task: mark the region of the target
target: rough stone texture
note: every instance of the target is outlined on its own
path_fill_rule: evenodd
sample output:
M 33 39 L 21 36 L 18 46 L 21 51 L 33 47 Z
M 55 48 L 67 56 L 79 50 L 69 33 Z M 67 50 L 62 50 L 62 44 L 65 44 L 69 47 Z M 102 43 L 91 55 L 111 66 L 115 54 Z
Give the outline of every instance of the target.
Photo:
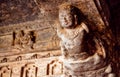
M 120 12 L 119 14 L 120 10 L 120 1 L 119 0 L 113 1 L 115 0 L 106 0 L 109 7 L 111 17 L 110 20 L 110 26 L 115 38 L 116 45 L 115 45 L 114 49 L 116 52 L 115 51 L 116 55 L 115 54 L 116 58 L 115 60 L 117 64 L 118 68 L 120 68 L 120 30 L 119 32 L 120 29 L 120 25 L 119 27 L 120 23 Z M 120 77 L 120 69 L 118 73 L 119 75 Z
M 80 24 L 79 21 L 75 21 L 78 19 L 76 17 L 78 16 L 79 19 L 79 15 L 74 12 L 79 10 L 75 10 L 74 6 L 73 5 L 73 9 L 71 5 L 67 4 L 62 4 L 59 11 L 59 15 L 60 27 L 58 24 L 57 33 L 58 35 L 61 39 L 61 48 L 63 59 L 63 64 L 64 68 L 63 77 L 109 77 L 109 75 L 114 75 L 114 74 L 113 67 L 111 67 L 112 61 L 113 63 L 112 59 L 114 59 L 114 56 L 112 55 L 114 51 L 112 50 L 111 50 L 114 44 L 112 40 L 112 36 L 107 23 L 107 19 L 105 20 L 104 18 L 104 21 L 106 21 L 104 25 L 104 22 L 98 22 L 92 19 L 94 18 L 94 17 L 90 19 L 89 18 L 87 19 L 92 20 L 92 22 L 97 23 L 97 24 L 93 24 L 89 25 L 90 22 L 88 20 L 82 19 L 82 15 L 80 16 L 82 20 Z M 95 28 L 96 26 L 96 29 L 90 28 L 94 25 Z M 94 3 L 92 4 L 92 1 L 89 2 L 91 2 L 90 6 L 91 4 L 93 5 Z M 94 13 L 90 13 L 91 16 Z M 99 18 L 99 15 L 98 14 L 98 18 L 101 19 L 103 18 Z M 100 31 L 104 31 L 107 33 L 105 33 Z M 88 24 L 86 23 L 84 22 L 88 22 Z M 90 10 L 94 10 L 94 7 L 93 9 Z M 102 33 L 102 36 L 100 36 L 101 34 Z M 99 5 L 98 9 L 100 7 Z M 109 68 L 106 67 L 110 66 L 109 67 Z M 107 73 L 106 71 L 107 69 Z M 112 76 L 114 77 L 116 76 Z M 72 10 L 72 13 L 71 11 Z M 104 15 L 105 17 L 105 14 Z M 69 17 L 70 16 L 72 17 Z M 71 21 L 72 20 L 74 21 Z M 90 54 L 91 53 L 93 54 Z M 110 57 L 111 56 L 113 57 Z
M 107 31 L 104 31 L 105 26 L 102 19 L 99 12 L 98 12 L 97 8 L 92 0 L 46 0 L 0 0 L 0 63 L 0 77 L 27 77 L 26 73 L 30 71 L 33 72 L 32 77 L 36 76 L 37 77 L 61 77 L 59 76 L 63 73 L 63 69 L 62 67 L 63 65 L 61 61 L 59 61 L 59 58 L 61 54 L 59 44 L 59 39 L 56 34 L 56 28 L 53 23 L 57 20 L 58 16 L 58 5 L 65 2 L 70 2 L 77 7 L 81 9 L 81 10 L 89 20 L 90 21 L 91 21 L 96 25 L 95 28 L 101 32 L 101 34 Z M 20 39 L 16 37 L 17 33 L 18 32 L 24 33 L 19 37 L 22 39 Z M 22 41 L 15 42 L 16 39 L 20 40 L 24 40 L 24 44 Z M 29 34 L 28 34 L 26 39 L 26 32 L 31 33 Z M 61 71 L 57 72 L 55 72 L 59 69 Z M 117 31 L 118 33 L 118 28 Z
M 32 21 L 38 19 L 36 20 L 40 19 L 42 21 L 46 21 L 50 20 L 50 21 L 56 18 L 57 16 L 57 6 L 63 2 L 67 1 L 65 0 L 60 1 L 56 0 L 52 1 L 53 0 L 18 0 L 20 1 L 16 0 L 2 0 L 1 2 L 0 0 L 0 5 L 1 9 L 0 7 L 1 11 L 0 14 L 2 14 L 2 16 L 0 18 L 1 23 L 0 24 L 2 26 L 6 26 L 10 24 L 21 23 L 21 22 Z
M 41 52 L 32 53 L 26 54 L 16 55 L 12 56 L 2 57 L 0 59 L 3 59 L 1 60 L 0 61 L 0 76 L 3 77 L 49 77 L 53 75 L 55 75 L 54 77 L 56 77 L 56 74 L 59 77 L 60 77 L 61 73 L 62 75 L 62 70 L 63 68 L 62 67 L 63 65 L 61 61 L 60 61 L 58 56 L 61 54 L 59 50 L 57 51 Z

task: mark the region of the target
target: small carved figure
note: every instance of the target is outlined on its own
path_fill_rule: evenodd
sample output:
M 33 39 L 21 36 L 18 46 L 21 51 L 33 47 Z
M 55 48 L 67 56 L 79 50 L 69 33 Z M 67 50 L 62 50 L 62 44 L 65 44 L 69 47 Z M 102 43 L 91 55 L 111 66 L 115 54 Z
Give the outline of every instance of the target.
M 23 31 L 18 31 L 13 33 L 13 39 L 14 37 L 13 42 L 13 46 L 14 44 L 15 48 L 21 50 L 19 51 L 26 49 L 33 49 L 34 48 L 33 45 L 35 43 L 35 39 L 34 32 L 30 31 L 25 31 L 21 30 Z
M 33 45 L 34 41 L 32 40 L 33 36 L 30 31 L 26 31 L 24 34 L 24 35 L 21 42 L 22 43 L 22 47 L 25 48 L 29 48 L 33 49 Z
M 11 71 L 10 67 L 6 66 L 5 66 L 1 68 L 0 73 L 0 77 L 11 77 Z
M 16 61 L 21 61 L 22 60 L 22 56 L 18 56 L 16 59 Z
M 26 72 L 26 77 L 35 77 L 35 69 L 33 68 L 29 68 Z
M 4 59 L 0 61 L 3 63 L 8 61 L 8 59 L 7 58 L 2 58 Z
M 22 31 L 17 31 L 13 33 L 13 44 L 15 47 L 15 48 L 20 50 L 22 47 L 22 39 L 24 35 L 24 32 Z
M 25 66 L 24 69 L 22 76 L 23 75 L 22 77 L 37 77 L 37 67 L 33 64 L 29 64 Z

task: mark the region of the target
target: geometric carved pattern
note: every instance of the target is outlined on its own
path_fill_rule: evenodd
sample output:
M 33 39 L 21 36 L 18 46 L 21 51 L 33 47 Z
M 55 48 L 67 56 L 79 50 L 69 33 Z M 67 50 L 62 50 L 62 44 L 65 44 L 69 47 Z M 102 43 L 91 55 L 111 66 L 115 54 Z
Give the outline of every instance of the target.
M 62 62 L 61 62 L 57 60 L 54 60 L 50 62 L 47 66 L 47 75 L 58 75 L 62 74 L 63 70 L 63 66 Z
M 11 77 L 11 69 L 9 67 L 5 66 L 1 68 L 0 71 L 0 77 Z
M 27 64 L 27 66 L 26 64 L 24 68 L 23 66 L 22 73 L 22 77 L 37 77 L 37 66 L 36 68 L 35 64 Z

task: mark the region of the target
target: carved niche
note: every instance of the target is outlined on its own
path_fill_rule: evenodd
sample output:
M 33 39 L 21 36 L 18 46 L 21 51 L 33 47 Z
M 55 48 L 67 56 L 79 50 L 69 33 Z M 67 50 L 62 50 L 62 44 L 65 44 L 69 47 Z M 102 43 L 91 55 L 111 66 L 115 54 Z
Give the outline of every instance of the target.
M 59 75 L 63 73 L 63 66 L 62 62 L 61 62 L 57 60 L 54 60 L 50 62 L 47 66 L 47 75 Z
M 5 66 L 1 68 L 0 71 L 0 77 L 11 77 L 11 69 L 9 67 Z
M 7 58 L 3 58 L 1 61 L 1 63 L 4 63 L 8 61 L 8 59 Z
M 13 46 L 15 46 L 15 48 L 20 50 L 25 49 L 34 49 L 33 44 L 34 46 L 35 40 L 35 35 L 34 31 L 24 31 L 23 30 L 19 31 L 13 32 Z
M 21 77 L 37 77 L 37 66 L 36 68 L 35 64 L 28 64 L 24 67 L 23 67 L 21 75 L 23 76 Z

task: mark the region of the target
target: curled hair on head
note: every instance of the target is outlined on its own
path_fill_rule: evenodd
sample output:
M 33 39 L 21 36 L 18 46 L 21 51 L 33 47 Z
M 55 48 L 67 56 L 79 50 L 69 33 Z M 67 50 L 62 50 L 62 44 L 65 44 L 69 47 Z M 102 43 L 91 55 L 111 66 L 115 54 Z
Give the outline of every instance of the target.
M 66 3 L 68 2 L 61 4 L 59 7 L 59 12 L 63 10 L 69 11 L 71 14 L 74 14 L 74 7 L 75 9 L 74 5 L 73 7 L 71 3 Z
M 70 3 L 67 2 L 62 4 L 59 6 L 59 12 L 63 11 L 64 10 L 70 12 L 70 14 L 75 15 L 77 16 L 77 20 L 76 20 L 78 23 L 79 24 L 85 20 L 87 18 L 85 16 L 80 9 L 75 6 L 74 6 Z

